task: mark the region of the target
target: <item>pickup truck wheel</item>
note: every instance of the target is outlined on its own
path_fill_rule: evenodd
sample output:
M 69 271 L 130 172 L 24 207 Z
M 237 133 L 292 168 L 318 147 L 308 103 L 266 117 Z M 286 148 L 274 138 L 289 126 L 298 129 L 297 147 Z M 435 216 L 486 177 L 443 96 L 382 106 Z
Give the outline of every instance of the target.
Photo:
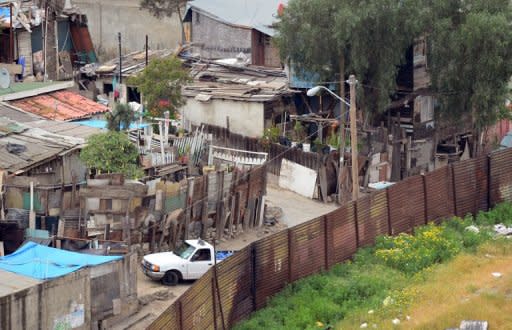
M 179 282 L 180 278 L 180 274 L 176 271 L 174 271 L 170 270 L 172 271 L 167 271 L 162 279 L 162 283 L 165 285 L 172 286 L 176 286 Z

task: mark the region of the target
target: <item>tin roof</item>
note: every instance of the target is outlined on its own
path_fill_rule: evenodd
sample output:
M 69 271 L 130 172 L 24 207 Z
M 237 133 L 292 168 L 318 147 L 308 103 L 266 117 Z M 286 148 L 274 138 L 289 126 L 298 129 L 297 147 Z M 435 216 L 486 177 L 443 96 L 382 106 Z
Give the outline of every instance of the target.
M 107 112 L 109 109 L 105 106 L 95 102 L 72 91 L 63 90 L 12 101 L 9 103 L 27 112 L 38 115 L 45 118 L 53 120 L 67 121 L 93 117 L 93 115 Z
M 101 132 L 101 130 L 83 126 L 78 124 L 62 122 L 60 123 L 43 120 L 26 123 L 19 123 L 0 116 L 0 170 L 6 170 L 10 173 L 21 173 L 48 160 L 52 159 L 72 149 L 82 147 L 85 143 L 87 137 L 93 134 Z
M 194 0 L 187 4 L 187 15 L 190 10 L 199 12 L 204 15 L 216 20 L 230 25 L 256 29 L 257 30 L 270 36 L 274 35 L 275 31 L 272 27 L 273 23 L 277 20 L 277 13 L 279 4 L 287 5 L 288 0 L 252 0 L 248 1 L 236 0 Z
M 284 96 L 293 94 L 296 92 L 289 89 L 285 71 L 278 69 L 255 66 L 243 66 L 225 64 L 220 61 L 210 61 L 204 60 L 198 61 L 190 57 L 187 64 L 191 66 L 190 75 L 195 79 L 192 83 L 183 87 L 182 94 L 186 97 L 191 97 L 203 102 L 207 102 L 211 99 L 227 99 L 251 102 L 263 102 L 272 101 Z

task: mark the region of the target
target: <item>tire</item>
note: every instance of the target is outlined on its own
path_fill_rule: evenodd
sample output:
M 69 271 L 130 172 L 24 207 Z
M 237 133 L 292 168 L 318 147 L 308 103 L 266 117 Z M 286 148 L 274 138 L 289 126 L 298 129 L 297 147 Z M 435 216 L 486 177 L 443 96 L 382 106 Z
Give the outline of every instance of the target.
M 161 281 L 162 281 L 163 284 L 169 286 L 175 286 L 179 283 L 180 279 L 180 275 L 179 272 L 172 270 L 171 271 L 167 271 Z

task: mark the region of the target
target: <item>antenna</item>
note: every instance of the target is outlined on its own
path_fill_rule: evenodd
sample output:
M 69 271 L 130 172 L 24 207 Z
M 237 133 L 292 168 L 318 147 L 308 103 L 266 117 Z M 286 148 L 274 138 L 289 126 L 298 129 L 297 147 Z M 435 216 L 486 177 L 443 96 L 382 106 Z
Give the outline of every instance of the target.
M 10 84 L 10 76 L 9 71 L 5 68 L 0 68 L 0 89 L 5 89 L 9 88 Z

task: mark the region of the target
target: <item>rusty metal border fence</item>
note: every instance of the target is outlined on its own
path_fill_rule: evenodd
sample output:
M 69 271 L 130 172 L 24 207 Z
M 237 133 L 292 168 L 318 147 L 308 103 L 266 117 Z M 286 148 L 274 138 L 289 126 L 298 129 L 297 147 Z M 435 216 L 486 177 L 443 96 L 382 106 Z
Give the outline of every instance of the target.
M 464 216 L 469 213 L 475 214 L 504 201 L 512 201 L 512 149 L 507 149 L 477 158 L 453 164 L 430 173 L 409 178 L 390 187 L 343 206 L 323 216 L 254 242 L 225 261 L 212 268 L 150 325 L 148 329 L 229 329 L 237 322 L 247 317 L 253 312 L 265 306 L 269 298 L 283 289 L 288 283 L 319 272 L 351 258 L 359 247 L 373 244 L 377 236 L 385 234 L 395 235 L 404 232 L 413 232 L 414 228 L 430 221 L 440 221 L 453 215 Z

